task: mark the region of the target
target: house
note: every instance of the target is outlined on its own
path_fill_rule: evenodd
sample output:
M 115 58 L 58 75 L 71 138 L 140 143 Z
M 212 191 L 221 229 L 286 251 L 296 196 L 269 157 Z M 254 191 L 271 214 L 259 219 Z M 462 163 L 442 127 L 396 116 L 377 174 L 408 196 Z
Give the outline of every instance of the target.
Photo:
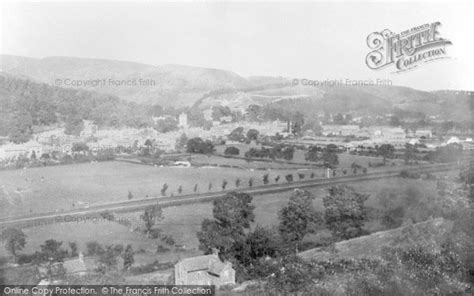
M 84 256 L 82 252 L 80 252 L 78 258 L 66 260 L 62 263 L 65 270 L 67 274 L 71 275 L 75 275 L 82 276 L 86 275 L 90 272 L 95 268 L 95 264 L 94 264 L 92 259 L 90 259 L 84 258 Z
M 358 125 L 325 125 L 323 126 L 322 127 L 322 134 L 325 136 L 331 136 L 329 135 L 336 136 L 365 136 L 364 130 L 363 132 Z
M 372 137 L 381 139 L 390 140 L 402 140 L 406 138 L 406 134 L 405 130 L 400 127 L 386 127 L 380 126 L 382 127 L 375 127 L 371 128 L 372 132 L 371 133 Z
M 175 266 L 175 285 L 215 285 L 217 289 L 221 286 L 231 284 L 235 284 L 235 272 L 230 262 L 222 262 L 218 256 L 217 252 L 213 252 L 213 254 L 188 258 L 180 260 Z
M 431 130 L 423 129 L 421 130 L 419 129 L 415 131 L 415 136 L 418 138 L 431 138 L 432 136 L 432 132 Z

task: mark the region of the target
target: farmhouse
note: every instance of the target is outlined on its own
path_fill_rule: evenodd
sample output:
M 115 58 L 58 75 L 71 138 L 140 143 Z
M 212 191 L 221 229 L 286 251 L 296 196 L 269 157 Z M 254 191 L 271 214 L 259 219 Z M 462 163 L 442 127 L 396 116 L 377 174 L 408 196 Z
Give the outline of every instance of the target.
M 79 253 L 79 257 L 74 259 L 66 260 L 63 262 L 63 266 L 66 271 L 67 274 L 73 275 L 77 275 L 82 276 L 86 275 L 93 270 L 95 266 L 94 265 L 91 260 L 85 259 L 82 253 Z
M 222 262 L 219 258 L 217 252 L 214 252 L 213 254 L 183 259 L 178 262 L 175 266 L 175 285 L 215 285 L 217 288 L 224 285 L 231 284 L 235 284 L 235 272 L 230 262 Z

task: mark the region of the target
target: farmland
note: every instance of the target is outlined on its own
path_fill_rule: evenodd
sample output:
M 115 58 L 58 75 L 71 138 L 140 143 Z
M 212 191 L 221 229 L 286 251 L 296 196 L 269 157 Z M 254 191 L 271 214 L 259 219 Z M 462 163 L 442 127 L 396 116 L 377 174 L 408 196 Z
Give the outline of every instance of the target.
M 229 168 L 203 167 L 195 168 L 157 167 L 119 162 L 103 162 L 99 163 L 87 163 L 71 165 L 3 171 L 0 172 L 0 217 L 14 216 L 31 213 L 52 212 L 84 207 L 110 202 L 127 200 L 129 190 L 135 199 L 155 196 L 159 196 L 164 183 L 169 185 L 167 195 L 177 195 L 179 186 L 183 189 L 182 194 L 192 194 L 197 183 L 197 192 L 209 192 L 209 183 L 212 183 L 211 191 L 220 191 L 224 179 L 228 181 L 227 189 L 235 188 L 235 180 L 241 178 L 241 186 L 248 186 L 248 181 L 251 177 L 256 185 L 262 185 L 262 176 L 267 172 Z M 295 172 L 294 170 L 268 171 L 271 179 L 281 174 Z
M 80 249 L 84 250 L 86 242 L 94 240 L 104 244 L 132 244 L 135 250 L 142 250 L 137 256 L 137 264 L 158 260 L 162 262 L 173 261 L 181 256 L 199 254 L 196 234 L 200 229 L 201 223 L 204 218 L 212 218 L 212 203 L 198 203 L 200 204 L 185 205 L 163 209 L 164 220 L 158 222 L 156 226 L 161 229 L 164 235 L 171 235 L 177 243 L 185 246 L 185 251 L 172 251 L 156 254 L 157 244 L 164 244 L 159 240 L 147 239 L 140 231 L 130 231 L 141 224 L 140 212 L 120 214 L 115 214 L 116 218 L 132 221 L 132 227 L 123 226 L 117 223 L 104 220 L 92 221 L 82 221 L 39 226 L 25 229 L 25 233 L 28 237 L 28 243 L 23 253 L 29 253 L 38 249 L 40 244 L 49 238 L 67 242 L 74 241 L 79 244 Z M 372 207 L 378 207 L 377 197 L 384 191 L 393 190 L 397 192 L 409 187 L 418 188 L 427 199 L 433 199 L 436 195 L 436 185 L 434 181 L 394 178 L 390 179 L 360 182 L 352 185 L 357 191 L 371 194 L 366 204 Z M 255 209 L 256 221 L 252 225 L 274 226 L 278 224 L 278 211 L 288 202 L 289 192 L 267 195 L 255 196 L 253 202 Z M 310 190 L 315 197 L 314 204 L 317 209 L 323 210 L 322 198 L 327 194 L 327 188 L 319 187 Z M 367 227 L 372 230 L 376 230 L 379 226 L 368 223 Z M 5 255 L 3 248 L 0 252 L 0 257 Z

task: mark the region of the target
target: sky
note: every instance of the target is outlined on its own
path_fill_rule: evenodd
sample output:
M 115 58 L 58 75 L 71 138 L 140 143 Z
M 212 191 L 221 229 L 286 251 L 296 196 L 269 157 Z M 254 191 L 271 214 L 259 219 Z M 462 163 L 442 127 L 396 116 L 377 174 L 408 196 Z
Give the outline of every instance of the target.
M 424 90 L 448 89 L 473 90 L 474 72 L 474 24 L 473 1 L 464 1 L 403 3 L 399 2 L 268 2 L 144 2 L 17 2 L 1 1 L 0 53 L 40 58 L 51 56 L 65 56 L 133 61 L 152 65 L 179 64 L 229 70 L 243 76 L 263 75 L 315 80 L 336 79 L 365 80 L 388 79 L 395 85 L 402 85 Z M 394 32 L 400 32 L 423 24 L 441 21 L 440 33 L 442 37 L 450 40 L 453 44 L 447 47 L 447 54 L 450 58 L 424 64 L 411 71 L 395 73 L 393 67 L 375 71 L 367 67 L 365 59 L 370 50 L 365 42 L 370 33 L 389 29 Z

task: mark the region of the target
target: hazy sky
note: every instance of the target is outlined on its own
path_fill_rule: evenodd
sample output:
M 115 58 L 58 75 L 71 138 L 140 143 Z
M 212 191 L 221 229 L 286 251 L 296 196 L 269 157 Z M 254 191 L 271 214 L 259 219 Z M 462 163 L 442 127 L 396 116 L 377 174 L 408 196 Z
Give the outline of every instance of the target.
M 472 1 L 455 2 L 387 3 L 302 2 L 298 3 L 245 2 L 229 3 L 194 2 L 170 3 L 142 2 L 136 3 L 84 3 L 80 2 L 14 3 L 2 1 L 0 53 L 33 57 L 68 56 L 125 60 L 157 65 L 164 64 L 182 64 L 230 70 L 244 76 L 257 75 L 284 76 L 294 78 L 323 79 L 391 79 L 395 84 L 430 90 L 435 89 L 465 89 L 474 90 L 474 51 L 473 40 L 474 18 Z M 424 64 L 413 71 L 392 75 L 394 68 L 375 71 L 369 69 L 364 62 L 369 49 L 366 44 L 368 34 L 388 28 L 397 33 L 415 26 L 437 21 L 442 23 L 440 30 L 441 36 L 452 41 L 454 45 L 447 47 L 448 55 L 453 58 Z

